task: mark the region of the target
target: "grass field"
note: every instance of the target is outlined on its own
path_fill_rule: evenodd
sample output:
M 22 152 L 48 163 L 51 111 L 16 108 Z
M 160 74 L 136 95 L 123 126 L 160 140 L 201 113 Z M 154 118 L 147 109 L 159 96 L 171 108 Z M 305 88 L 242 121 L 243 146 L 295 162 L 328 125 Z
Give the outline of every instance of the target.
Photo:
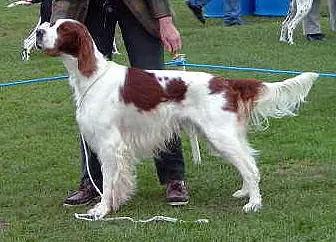
M 258 161 L 262 176 L 261 186 L 264 208 L 257 214 L 245 214 L 240 210 L 247 200 L 233 198 L 231 194 L 240 187 L 241 178 L 233 167 L 216 157 L 211 156 L 203 144 L 202 149 L 203 162 L 200 166 L 192 164 L 188 140 L 184 139 L 187 179 L 191 198 L 189 205 L 179 208 L 168 207 L 164 199 L 164 187 L 159 185 L 152 160 L 145 161 L 138 166 L 138 189 L 134 198 L 112 216 L 130 216 L 136 219 L 145 219 L 159 214 L 190 221 L 205 217 L 211 221 L 207 224 L 179 223 L 175 224 L 165 223 L 136 224 L 128 222 L 115 223 L 105 222 L 86 222 L 75 220 L 74 213 L 85 212 L 89 207 L 67 208 L 62 206 L 63 198 L 77 187 L 80 173 L 77 128 L 74 118 L 74 109 L 67 81 L 61 81 L 0 88 L 0 174 L 1 178 L 0 195 L 0 241 L 8 242 L 17 241 L 171 241 L 288 241 L 296 242 L 307 241 L 336 241 L 336 182 L 335 178 L 336 138 L 335 112 L 336 94 L 336 80 L 332 78 L 320 78 L 312 90 L 306 103 L 300 108 L 298 117 L 271 120 L 269 129 L 262 132 L 251 132 L 249 138 L 254 147 L 260 151 Z M 176 15 L 176 23 L 181 33 L 183 44 L 181 52 L 185 54 L 189 63 L 208 64 L 286 70 L 326 72 L 335 73 L 336 33 L 329 30 L 326 6 L 323 0 L 322 31 L 327 35 L 327 40 L 322 42 L 309 42 L 305 40 L 300 26 L 295 33 L 295 46 L 278 43 L 280 18 L 269 18 L 254 16 L 247 17 L 248 25 L 233 27 L 224 27 L 219 19 L 208 19 L 205 27 L 198 23 L 181 0 L 172 0 Z M 39 6 L 5 8 L 9 1 L 0 0 L 0 82 L 4 82 L 54 76 L 67 74 L 59 59 L 49 58 L 34 50 L 30 62 L 22 62 L 20 55 L 22 42 L 37 20 Z M 205 69 L 196 69 L 215 73 L 230 78 L 255 78 L 267 81 L 276 81 L 290 77 L 290 75 L 252 72 L 224 71 Z M 120 63 L 127 64 L 124 48 L 118 35 L 118 46 L 122 53 L 114 59 Z M 171 60 L 171 56 L 167 53 L 166 60 Z

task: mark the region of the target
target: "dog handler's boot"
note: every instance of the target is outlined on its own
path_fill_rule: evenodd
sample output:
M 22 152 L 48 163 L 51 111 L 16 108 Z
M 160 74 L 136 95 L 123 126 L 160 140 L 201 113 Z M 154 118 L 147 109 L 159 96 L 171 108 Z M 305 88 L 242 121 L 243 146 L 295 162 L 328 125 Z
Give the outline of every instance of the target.
M 99 199 L 99 195 L 95 188 L 89 180 L 84 180 L 80 185 L 77 191 L 76 191 L 72 193 L 66 197 L 63 203 L 66 206 L 76 206 L 85 205 L 89 204 L 93 202 L 97 202 Z
M 176 180 L 172 180 L 167 183 L 166 197 L 167 201 L 169 205 L 176 206 L 186 205 L 187 204 L 189 199 L 188 192 L 186 185 L 184 181 Z

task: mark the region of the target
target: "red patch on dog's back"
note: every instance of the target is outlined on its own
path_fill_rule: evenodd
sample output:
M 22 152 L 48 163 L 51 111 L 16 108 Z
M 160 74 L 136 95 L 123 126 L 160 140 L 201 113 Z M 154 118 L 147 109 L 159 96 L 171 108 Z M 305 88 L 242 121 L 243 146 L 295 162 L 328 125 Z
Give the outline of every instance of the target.
M 180 78 L 174 78 L 170 80 L 169 80 L 167 84 L 166 91 L 167 94 L 170 101 L 171 100 L 176 102 L 180 102 L 185 99 L 185 94 L 187 90 L 187 87 L 184 81 Z
M 238 106 L 239 102 L 248 103 L 255 101 L 257 98 L 263 85 L 261 81 L 255 80 L 236 80 L 226 79 L 219 77 L 213 77 L 209 82 L 209 88 L 211 92 L 210 94 L 219 93 L 223 93 L 227 101 L 226 105 L 222 109 L 233 112 L 238 112 Z
M 187 87 L 181 78 L 175 78 L 168 81 L 168 78 L 164 78 L 167 83 L 165 88 L 161 85 L 155 75 L 140 69 L 134 68 L 128 68 L 128 69 L 124 86 L 121 88 L 120 93 L 121 97 L 126 104 L 133 104 L 141 111 L 149 111 L 157 107 L 160 103 L 169 101 L 178 102 L 184 100 Z

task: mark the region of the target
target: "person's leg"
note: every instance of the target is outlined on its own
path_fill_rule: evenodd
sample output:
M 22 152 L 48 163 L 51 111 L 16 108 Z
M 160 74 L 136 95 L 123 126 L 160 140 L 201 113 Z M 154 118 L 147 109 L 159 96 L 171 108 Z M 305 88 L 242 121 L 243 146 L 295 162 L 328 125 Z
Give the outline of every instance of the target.
M 187 0 L 187 3 L 188 1 L 191 5 L 195 6 L 199 6 L 203 7 L 212 0 Z
M 85 183 L 86 181 L 90 181 L 91 184 L 90 176 L 91 174 L 92 180 L 93 178 L 95 184 L 102 193 L 102 176 L 101 167 L 98 159 L 96 154 L 90 149 L 88 145 L 84 140 L 80 134 L 80 141 L 81 157 L 82 161 L 81 164 L 82 172 L 81 183 Z
M 149 34 L 139 22 L 131 13 L 122 2 L 120 8 L 124 11 L 118 11 L 118 21 L 128 55 L 131 66 L 146 69 L 164 69 L 164 49 L 161 41 Z M 176 187 L 182 191 L 180 199 L 186 203 L 188 199 L 187 192 L 183 181 L 184 179 L 184 163 L 180 139 L 176 134 L 176 137 L 167 143 L 168 151 L 159 151 L 157 157 L 154 158 L 159 179 L 161 184 L 166 184 L 172 181 L 179 181 Z M 170 194 L 168 194 L 167 199 L 169 199 Z
M 241 15 L 241 1 L 239 0 L 224 0 L 223 3 L 223 18 L 224 24 L 229 25 L 237 25 L 241 24 L 240 13 Z
M 320 0 L 314 0 L 312 5 L 311 9 L 307 15 L 303 20 L 302 25 L 303 23 L 303 32 L 305 35 L 310 34 L 314 34 L 321 33 L 320 22 Z
M 203 8 L 207 3 L 211 1 L 212 0 L 186 0 L 186 4 L 190 10 L 191 10 L 194 15 L 200 22 L 204 24 L 205 22 L 205 20 L 203 16 Z
M 336 0 L 328 0 L 329 16 L 330 26 L 333 31 L 336 31 Z
M 64 201 L 64 205 L 70 205 L 70 206 L 86 204 L 98 197 L 98 193 L 93 186 L 89 177 L 89 172 L 94 181 L 96 186 L 102 191 L 102 176 L 100 163 L 96 155 L 81 138 L 80 140 L 82 163 L 81 162 L 82 170 L 80 185 L 78 190 L 66 197 Z M 115 29 L 116 21 L 112 14 L 106 16 L 105 11 L 100 1 L 91 0 L 86 18 L 84 23 L 88 29 L 99 51 L 108 58 L 110 58 L 113 50 L 113 40 Z M 89 166 L 89 171 L 87 169 L 87 161 Z
M 51 17 L 52 11 L 52 0 L 44 0 L 41 2 L 40 9 L 40 14 L 41 20 L 41 24 L 45 22 L 49 22 Z
M 88 29 L 99 51 L 106 57 L 110 59 L 112 54 L 113 48 L 113 42 L 115 31 L 116 22 L 113 12 L 107 13 L 107 5 L 104 8 L 103 1 L 95 0 L 91 0 L 89 4 L 88 11 L 86 18 L 84 23 Z

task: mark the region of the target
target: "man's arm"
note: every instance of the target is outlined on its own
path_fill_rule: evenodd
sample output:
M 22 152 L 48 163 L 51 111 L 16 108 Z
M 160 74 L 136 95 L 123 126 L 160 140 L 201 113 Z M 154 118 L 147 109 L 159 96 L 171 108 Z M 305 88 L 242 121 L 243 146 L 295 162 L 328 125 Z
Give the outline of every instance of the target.
M 150 10 L 153 15 L 154 18 L 160 18 L 168 16 L 172 16 L 172 13 L 168 0 L 147 0 Z
M 162 41 L 166 50 L 171 53 L 174 53 L 181 49 L 182 45 L 180 34 L 173 23 L 172 17 L 171 16 L 167 16 L 165 17 L 159 18 L 160 33 L 161 42 Z
M 171 53 L 174 53 L 181 49 L 182 46 L 180 34 L 176 28 L 173 22 L 172 15 L 172 13 L 168 0 L 147 0 L 149 5 L 150 10 L 153 15 L 154 18 L 158 19 L 159 23 L 160 33 L 160 38 L 164 45 L 166 50 Z
M 53 9 L 51 18 L 50 22 L 53 23 L 58 19 L 65 18 L 69 18 L 77 20 L 83 23 L 86 16 L 89 0 L 55 0 L 53 5 Z

